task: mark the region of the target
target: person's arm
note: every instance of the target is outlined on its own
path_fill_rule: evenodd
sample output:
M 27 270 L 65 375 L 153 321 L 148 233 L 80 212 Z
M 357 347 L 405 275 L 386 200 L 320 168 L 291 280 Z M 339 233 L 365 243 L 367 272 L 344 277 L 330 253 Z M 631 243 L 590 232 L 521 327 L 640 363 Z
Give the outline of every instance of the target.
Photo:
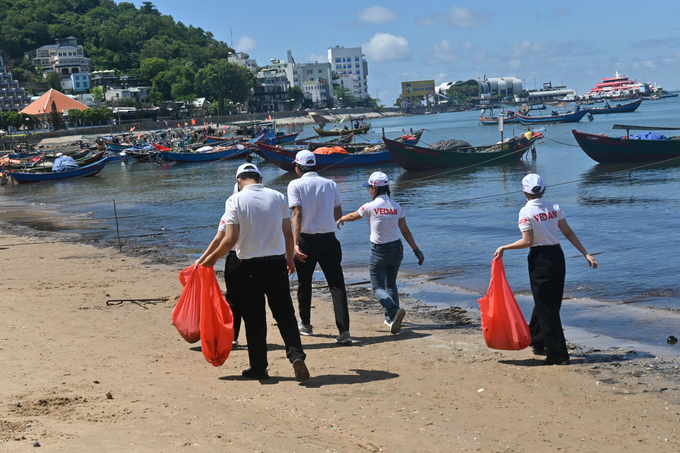
M 398 226 L 404 238 L 411 247 L 414 253 L 418 260 L 418 264 L 421 265 L 423 264 L 425 258 L 424 253 L 420 251 L 406 222 L 405 217 L 403 217 L 398 220 Z
M 342 216 L 342 209 L 341 205 L 339 205 L 334 207 L 334 213 L 333 211 L 334 216 L 334 220 L 337 222 Z
M 494 255 L 495 258 L 502 258 L 504 250 L 523 249 L 531 246 L 533 241 L 533 230 L 528 230 L 526 231 L 522 231 L 522 238 L 515 242 L 504 246 L 499 247 L 496 251 Z
M 209 255 L 217 248 L 223 239 L 225 235 L 225 231 L 219 231 L 219 229 L 214 238 L 211 242 L 208 247 L 198 260 L 196 260 L 194 264 L 194 270 L 199 266 L 198 265 L 203 263 L 207 257 Z
M 302 214 L 300 206 L 296 206 L 292 208 L 292 229 L 294 245 L 294 255 L 299 261 L 304 263 L 307 257 L 308 256 L 301 252 L 299 247 L 298 242 L 301 232 Z
M 240 232 L 240 228 L 238 224 L 227 224 L 224 238 L 222 240 L 217 248 L 206 257 L 202 264 L 205 267 L 214 267 L 214 266 L 218 259 L 226 255 L 231 250 L 238 240 Z
M 348 214 L 344 216 L 341 215 L 339 218 L 336 216 L 336 224 L 338 229 L 340 229 L 340 225 L 344 225 L 345 222 L 349 222 L 354 221 L 361 219 L 361 217 L 357 210 L 355 212 Z
M 589 265 L 595 270 L 598 266 L 597 260 L 589 254 L 581 243 L 574 231 L 570 227 L 565 219 L 558 220 L 558 226 L 563 235 L 570 241 L 575 248 L 581 252 L 587 261 Z
M 282 223 L 282 227 L 285 240 L 286 252 L 286 259 L 288 271 L 288 275 L 292 275 L 295 271 L 295 265 L 294 261 L 295 253 L 295 245 L 293 232 L 291 226 L 291 222 L 289 218 L 284 218 Z

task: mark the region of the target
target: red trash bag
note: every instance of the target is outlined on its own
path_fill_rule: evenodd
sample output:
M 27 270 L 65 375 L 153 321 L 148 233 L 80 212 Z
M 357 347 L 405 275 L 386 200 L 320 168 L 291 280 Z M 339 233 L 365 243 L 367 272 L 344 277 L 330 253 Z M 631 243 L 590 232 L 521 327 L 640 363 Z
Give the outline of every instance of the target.
M 232 312 L 224 297 L 212 267 L 205 267 L 201 265 L 198 269 L 201 281 L 200 337 L 203 354 L 206 360 L 214 366 L 221 366 L 226 360 L 231 352 L 234 335 L 234 322 Z
M 194 343 L 200 340 L 201 289 L 201 285 L 200 276 L 198 271 L 194 272 L 194 267 L 193 265 L 183 270 L 179 273 L 179 279 L 183 287 L 184 287 L 180 298 L 173 310 L 172 317 L 172 323 L 177 329 L 182 337 L 189 343 Z
M 521 350 L 531 345 L 531 336 L 528 325 L 518 306 L 512 291 L 506 279 L 504 266 L 501 258 L 495 258 L 492 262 L 490 284 L 486 295 L 478 301 L 480 307 L 483 335 L 488 348 L 503 350 Z

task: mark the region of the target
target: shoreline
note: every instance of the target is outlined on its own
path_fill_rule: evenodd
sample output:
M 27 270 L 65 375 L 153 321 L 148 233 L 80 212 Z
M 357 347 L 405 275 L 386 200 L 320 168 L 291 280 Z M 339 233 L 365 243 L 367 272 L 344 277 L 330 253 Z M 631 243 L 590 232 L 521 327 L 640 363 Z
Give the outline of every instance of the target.
M 582 350 L 635 349 L 654 356 L 680 358 L 680 347 L 664 345 L 665 339 L 671 335 L 680 336 L 672 327 L 664 324 L 679 316 L 677 310 L 657 307 L 633 306 L 624 303 L 583 298 L 566 298 L 562 310 L 563 324 L 568 341 Z M 453 283 L 439 283 L 441 275 L 433 276 L 428 273 L 415 273 L 401 270 L 399 277 L 399 290 L 414 306 L 424 306 L 426 311 L 449 309 L 463 309 L 468 317 L 480 318 L 477 300 L 485 294 Z M 7 232 L 25 237 L 49 237 L 53 235 L 63 236 L 67 240 L 102 248 L 118 248 L 117 238 L 87 237 L 82 233 L 68 230 L 78 230 L 71 221 L 82 218 L 84 222 L 106 222 L 95 217 L 84 217 L 79 213 L 66 213 L 25 205 L 18 205 L 20 214 L 29 213 L 39 223 L 46 224 L 40 220 L 48 216 L 53 220 L 46 230 L 33 229 L 0 219 L 0 233 Z M 132 257 L 145 258 L 145 263 L 154 264 L 183 265 L 192 260 L 192 254 L 183 252 L 171 244 L 163 244 L 164 232 L 142 237 L 125 237 L 123 254 Z M 369 282 L 367 269 L 356 267 L 344 267 L 345 278 L 348 285 L 362 287 L 370 290 L 370 284 L 356 285 L 360 281 Z M 586 311 L 595 314 L 594 308 L 604 321 L 601 325 L 586 328 L 583 322 L 569 322 L 579 318 L 579 312 Z M 534 299 L 529 295 L 516 293 L 515 297 L 527 320 L 530 316 Z M 660 334 L 650 337 L 650 330 L 632 330 L 626 323 L 631 319 L 646 325 L 653 325 Z M 217 273 L 221 275 L 224 260 L 220 259 L 216 265 Z M 615 333 L 625 331 L 630 338 L 615 337 Z M 323 282 L 323 274 L 317 269 L 314 276 Z M 96 233 L 98 229 L 89 227 L 91 233 Z M 148 238 L 153 239 L 152 244 L 144 240 Z M 614 309 L 619 315 L 611 314 Z M 0 198 L 0 208 L 4 204 Z
M 679 446 L 675 432 L 680 408 L 678 363 L 631 350 L 604 351 L 572 349 L 572 366 L 543 366 L 530 351 L 497 351 L 486 348 L 476 318 L 471 322 L 461 309 L 434 310 L 419 301 L 404 300 L 408 313 L 402 333 L 390 336 L 382 322 L 382 310 L 367 287 L 349 286 L 353 347 L 336 346 L 329 290 L 318 287 L 314 292 L 313 311 L 314 336 L 302 338 L 312 378 L 302 385 L 295 383 L 273 320 L 269 318 L 270 381 L 243 381 L 239 371 L 248 365 L 245 347 L 236 348 L 222 368 L 210 367 L 200 353 L 200 344 L 186 344 L 170 324 L 171 311 L 181 291 L 176 272 L 184 265 L 155 264 L 108 247 L 97 247 L 73 241 L 5 248 L 6 265 L 0 285 L 3 295 L 0 308 L 5 314 L 4 332 L 0 341 L 0 358 L 8 371 L 0 377 L 0 443 L 13 451 L 28 448 L 36 441 L 47 451 L 118 451 L 125 446 L 139 452 L 165 451 L 192 445 L 203 451 L 302 451 L 540 451 L 551 450 L 572 451 L 674 451 Z M 141 306 L 132 303 L 108 306 L 105 300 L 169 297 L 169 301 Z M 31 243 L 31 238 L 6 232 L 2 227 L 0 243 Z M 62 234 L 49 232 L 42 237 L 61 238 Z

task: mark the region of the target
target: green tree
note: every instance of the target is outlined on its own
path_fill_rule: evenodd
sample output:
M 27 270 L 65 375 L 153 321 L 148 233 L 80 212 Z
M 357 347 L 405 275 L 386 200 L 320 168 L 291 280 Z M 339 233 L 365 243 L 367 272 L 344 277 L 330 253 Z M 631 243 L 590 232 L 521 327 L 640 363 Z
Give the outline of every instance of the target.
M 78 109 L 69 109 L 67 113 L 68 121 L 69 125 L 73 125 L 71 126 L 76 127 L 81 123 L 82 123 L 83 116 L 82 112 Z
M 464 103 L 469 102 L 471 98 L 479 97 L 480 93 L 479 90 L 479 86 L 475 83 L 449 87 L 446 92 L 448 98 L 454 100 L 459 103 Z
M 104 101 L 105 99 L 105 94 L 103 88 L 99 87 L 94 87 L 91 89 L 91 93 L 95 102 L 100 103 Z
M 61 77 L 58 73 L 54 72 L 51 72 L 47 74 L 47 79 L 46 77 L 48 88 L 56 90 L 61 92 L 63 90 L 62 86 Z
M 51 105 L 50 118 L 52 125 L 55 130 L 58 130 L 62 128 L 63 120 L 62 113 L 57 110 L 55 101 L 53 101 Z
M 351 90 L 348 88 L 340 86 L 336 86 L 333 91 L 334 94 L 341 106 L 346 107 L 354 107 L 356 104 L 356 98 Z
M 286 99 L 293 104 L 290 108 L 299 108 L 305 100 L 305 95 L 303 90 L 299 87 L 295 86 L 291 86 L 286 92 Z
M 149 81 L 151 81 L 160 73 L 168 69 L 168 65 L 167 61 L 161 58 L 154 57 L 143 60 L 140 64 L 140 76 Z
M 204 96 L 213 101 L 219 101 L 221 99 L 229 99 L 233 102 L 245 104 L 251 98 L 251 91 L 254 86 L 255 80 L 254 74 L 246 67 L 225 61 L 218 62 L 209 64 L 204 68 L 197 72 L 195 78 L 195 92 L 200 95 Z

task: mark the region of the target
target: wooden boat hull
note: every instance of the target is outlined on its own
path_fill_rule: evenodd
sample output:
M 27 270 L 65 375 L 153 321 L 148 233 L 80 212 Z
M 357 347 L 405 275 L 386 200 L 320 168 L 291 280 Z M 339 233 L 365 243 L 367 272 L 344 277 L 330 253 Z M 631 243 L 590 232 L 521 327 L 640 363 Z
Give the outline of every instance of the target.
M 524 116 L 520 114 L 516 114 L 521 124 L 537 124 L 558 123 L 579 122 L 588 112 L 587 108 L 578 112 L 570 113 L 562 115 L 557 115 L 541 117 L 534 117 Z
M 680 157 L 680 140 L 634 140 L 584 133 L 573 129 L 572 133 L 581 149 L 592 159 L 600 163 L 652 162 L 659 161 Z
M 355 129 L 343 130 L 326 130 L 318 128 L 314 128 L 315 132 L 320 136 L 338 136 L 345 135 L 350 133 L 359 134 L 367 134 L 370 128 L 370 125 L 366 125 L 366 126 Z
M 393 163 L 392 157 L 388 151 L 362 154 L 316 154 L 317 170 L 323 170 L 331 167 L 336 168 L 348 168 L 380 165 Z M 274 164 L 283 170 L 291 172 L 295 171 L 295 166 L 294 161 L 296 152 L 258 142 L 257 144 L 260 155 L 268 161 Z
M 482 125 L 498 125 L 498 118 L 491 118 L 493 119 L 483 117 L 479 117 L 479 120 Z M 510 117 L 512 118 L 504 118 L 504 124 L 508 124 L 519 123 L 519 119 L 515 117 Z
M 520 160 L 525 151 L 531 148 L 540 135 L 540 133 L 531 139 L 521 140 L 515 143 L 510 142 L 502 144 L 499 149 L 496 145 L 464 148 L 451 150 L 439 150 L 411 145 L 382 137 L 388 150 L 396 162 L 403 168 L 409 171 L 429 170 L 448 167 L 461 167 L 512 160 Z
M 179 152 L 166 151 L 159 154 L 163 159 L 178 162 L 205 162 L 232 158 L 247 154 L 248 148 L 244 148 L 241 149 L 237 148 L 220 151 L 201 153 Z
M 108 162 L 107 157 L 99 161 L 75 170 L 60 172 L 38 172 L 34 173 L 13 171 L 9 175 L 18 183 L 28 183 L 46 181 L 51 181 L 75 178 L 93 176 L 99 173 L 105 166 Z
M 592 114 L 599 114 L 620 113 L 633 112 L 642 104 L 642 99 L 623 105 L 611 107 L 591 108 L 587 109 L 588 112 Z

